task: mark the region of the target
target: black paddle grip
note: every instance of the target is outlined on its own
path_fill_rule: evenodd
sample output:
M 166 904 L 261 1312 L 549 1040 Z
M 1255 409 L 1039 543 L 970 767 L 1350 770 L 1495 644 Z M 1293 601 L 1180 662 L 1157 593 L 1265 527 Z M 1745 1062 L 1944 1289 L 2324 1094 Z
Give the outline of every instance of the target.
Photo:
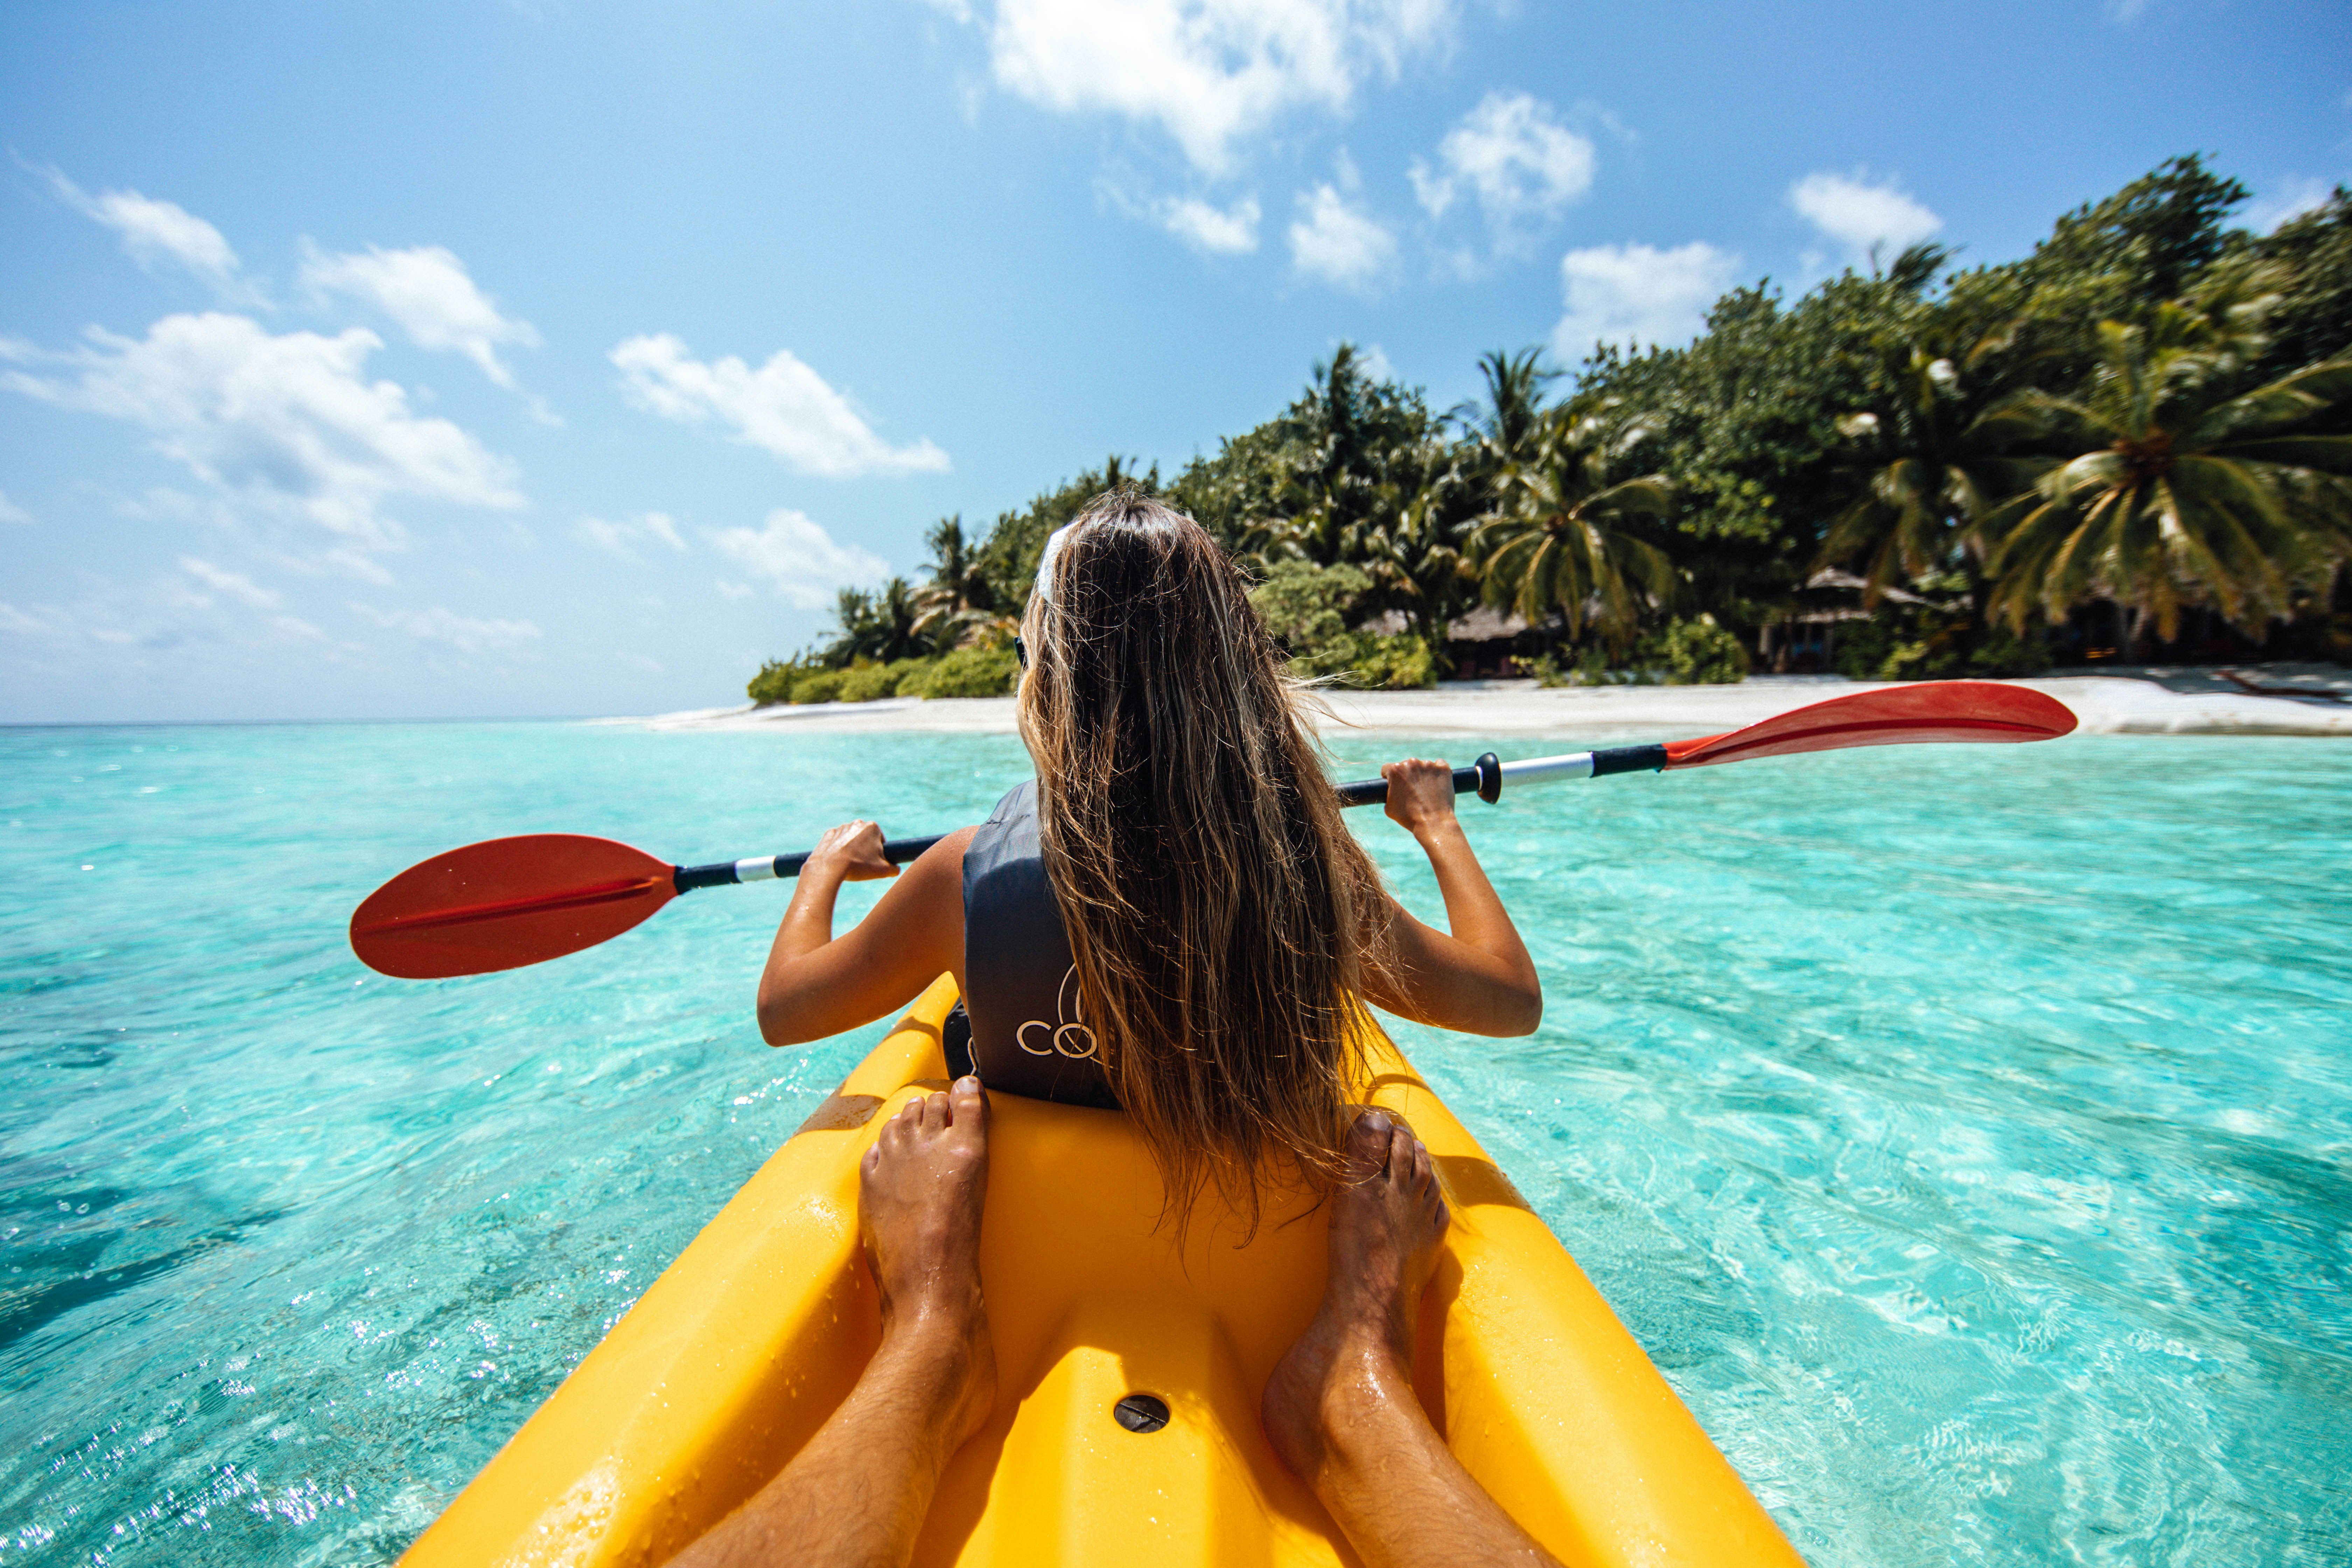
M 702 888 L 739 884 L 739 862 L 723 862 L 694 867 L 673 867 L 673 884 L 680 895 Z M 885 841 L 884 858 L 894 865 L 904 865 L 919 858 L 945 837 L 945 834 L 922 837 Z M 795 878 L 805 865 L 811 852 L 806 851 L 773 857 L 774 877 L 781 879 Z
M 1491 752 L 1483 754 L 1469 767 L 1453 770 L 1454 791 L 1456 795 L 1475 793 L 1486 804 L 1496 803 L 1502 787 L 1501 765 L 1497 755 Z M 1386 803 L 1388 789 L 1387 781 L 1381 777 L 1340 784 L 1335 787 L 1343 806 Z
M 1653 743 L 1596 750 L 1592 754 L 1591 777 L 1599 777 L 1625 773 L 1663 771 L 1670 759 L 1664 744 Z

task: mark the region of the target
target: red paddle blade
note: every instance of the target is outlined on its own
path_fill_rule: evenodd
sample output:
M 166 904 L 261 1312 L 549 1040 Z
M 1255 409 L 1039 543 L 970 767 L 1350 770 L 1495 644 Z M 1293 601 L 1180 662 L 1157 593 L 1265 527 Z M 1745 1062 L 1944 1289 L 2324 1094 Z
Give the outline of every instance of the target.
M 389 880 L 360 905 L 352 918 L 349 939 L 361 961 L 381 973 L 399 978 L 433 979 L 493 972 L 538 963 L 600 943 L 642 922 L 676 895 L 671 866 L 619 842 L 593 837 L 551 834 L 505 837 L 459 847 L 419 863 Z
M 2062 702 L 2031 689 L 1994 682 L 1961 680 L 1921 683 L 1857 693 L 1820 702 L 1723 734 L 1668 743 L 1667 770 L 1853 747 L 1922 742 L 2023 742 L 2058 738 L 2075 730 L 2077 719 Z

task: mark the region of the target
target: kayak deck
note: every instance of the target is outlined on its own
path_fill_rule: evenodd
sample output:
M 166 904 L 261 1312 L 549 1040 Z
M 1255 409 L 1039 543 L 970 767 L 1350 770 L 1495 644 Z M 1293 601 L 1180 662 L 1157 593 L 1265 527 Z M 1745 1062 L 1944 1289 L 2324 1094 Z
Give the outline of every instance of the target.
M 917 1563 L 1353 1563 L 1355 1559 L 1311 1494 L 1276 1462 L 1258 1424 L 1259 1394 L 1275 1363 L 1312 1317 L 1324 1286 L 1327 1225 L 1303 1196 L 1275 1206 L 1247 1247 L 1211 1198 L 1203 1200 L 1181 1252 L 1160 1221 L 1161 1187 L 1151 1161 L 1118 1114 L 996 1095 L 981 1265 L 998 1362 L 999 1394 L 990 1423 L 950 1463 L 916 1551 Z M 810 1437 L 848 1393 L 878 1340 L 878 1310 L 857 1236 L 857 1163 L 886 1115 L 946 1082 L 938 1031 L 957 994 L 944 976 L 695 1240 L 407 1553 L 407 1564 L 655 1564 L 674 1554 L 750 1496 Z M 1366 1100 L 1402 1114 L 1433 1153 L 1454 1216 L 1422 1311 L 1415 1388 L 1453 1452 L 1519 1523 L 1568 1564 L 1798 1563 L 1791 1548 L 1542 1222 L 1385 1037 L 1379 1037 Z M 1171 1412 L 1164 1428 L 1130 1432 L 1113 1411 L 1130 1394 L 1154 1394 Z

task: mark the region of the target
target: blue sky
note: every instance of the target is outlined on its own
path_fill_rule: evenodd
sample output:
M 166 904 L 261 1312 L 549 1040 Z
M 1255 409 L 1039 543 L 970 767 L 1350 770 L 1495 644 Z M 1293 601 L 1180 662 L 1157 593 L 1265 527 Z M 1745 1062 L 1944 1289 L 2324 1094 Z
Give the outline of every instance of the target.
M 893 0 L 835 6 L 672 4 L 142 5 L 18 0 L 0 16 L 0 721 L 625 713 L 730 703 L 760 659 L 807 643 L 837 586 L 918 567 L 922 530 L 950 511 L 981 523 L 1114 451 L 1171 466 L 1275 413 L 1337 341 L 1356 340 L 1444 406 L 1473 395 L 1486 348 L 1685 339 L 1717 290 L 1766 275 L 1795 289 L 1884 245 L 1932 236 L 1979 261 L 2019 255 L 2064 210 L 2192 149 L 2252 186 L 2259 226 L 2352 178 L 2352 13 L 2339 5 L 2160 0 L 1958 5 L 1496 5 L 1457 0 Z

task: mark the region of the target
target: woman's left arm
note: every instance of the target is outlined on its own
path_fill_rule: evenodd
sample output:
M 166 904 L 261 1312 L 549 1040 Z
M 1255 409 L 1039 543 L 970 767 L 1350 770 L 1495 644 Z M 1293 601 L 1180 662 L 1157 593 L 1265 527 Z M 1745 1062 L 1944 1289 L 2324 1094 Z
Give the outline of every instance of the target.
M 760 981 L 756 1011 L 762 1037 L 772 1047 L 816 1040 L 872 1021 L 906 1004 L 945 970 L 961 983 L 963 960 L 961 858 L 975 828 L 949 835 L 901 872 L 882 857 L 882 832 L 872 822 L 854 821 L 829 830 L 804 863 Z M 863 921 L 837 939 L 831 934 L 835 905 L 844 881 L 897 878 Z

